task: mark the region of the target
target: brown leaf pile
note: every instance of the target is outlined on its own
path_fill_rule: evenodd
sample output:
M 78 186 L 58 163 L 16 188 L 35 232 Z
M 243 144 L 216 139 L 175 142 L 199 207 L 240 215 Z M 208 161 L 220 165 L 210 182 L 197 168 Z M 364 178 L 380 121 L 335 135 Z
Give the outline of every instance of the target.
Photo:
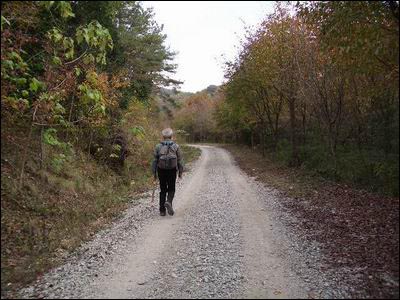
M 337 269 L 344 267 L 354 270 L 354 275 L 359 275 L 361 286 L 357 287 L 355 297 L 372 296 L 380 298 L 395 298 L 398 293 L 399 265 L 399 199 L 382 197 L 365 192 L 351 189 L 338 185 L 325 185 L 317 193 L 307 198 L 308 202 L 304 204 L 300 199 L 290 198 L 285 202 L 285 206 L 302 221 L 301 225 L 307 232 L 308 237 L 322 244 L 325 262 L 330 268 Z

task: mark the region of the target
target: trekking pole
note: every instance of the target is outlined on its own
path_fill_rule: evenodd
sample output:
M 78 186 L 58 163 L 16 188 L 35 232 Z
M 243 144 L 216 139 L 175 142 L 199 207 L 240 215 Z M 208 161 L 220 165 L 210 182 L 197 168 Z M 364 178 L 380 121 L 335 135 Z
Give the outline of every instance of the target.
M 155 194 L 157 183 L 158 182 L 154 181 L 152 193 L 152 203 L 154 207 Z

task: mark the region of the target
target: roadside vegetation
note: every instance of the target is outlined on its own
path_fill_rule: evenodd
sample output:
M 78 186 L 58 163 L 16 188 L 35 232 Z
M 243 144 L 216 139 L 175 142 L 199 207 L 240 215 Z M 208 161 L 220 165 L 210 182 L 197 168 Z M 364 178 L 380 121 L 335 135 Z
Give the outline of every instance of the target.
M 399 4 L 395 1 L 316 1 L 299 3 L 295 6 L 277 5 L 274 13 L 268 15 L 260 26 L 248 30 L 236 59 L 226 62 L 226 83 L 218 87 L 213 94 L 202 91 L 190 96 L 175 114 L 175 126 L 185 132 L 189 142 L 219 143 L 231 152 L 236 162 L 246 173 L 270 188 L 271 197 L 278 196 L 280 209 L 294 218 L 285 224 L 311 245 L 317 244 L 324 258 L 324 270 L 338 272 L 343 268 L 350 269 L 359 282 L 359 288 L 353 292 L 355 298 L 363 297 L 363 292 L 381 298 L 394 298 L 398 293 L 399 261 Z
M 151 183 L 150 167 L 154 145 L 159 141 L 162 119 L 159 106 L 155 100 L 160 85 L 174 85 L 179 83 L 169 78 L 176 68 L 171 62 L 175 54 L 164 46 L 165 37 L 160 26 L 154 21 L 152 11 L 143 8 L 139 2 L 131 1 L 112 2 L 64 1 L 2 1 L 1 6 L 1 238 L 1 285 L 2 293 L 32 281 L 39 274 L 58 264 L 64 256 L 118 215 L 135 195 L 147 190 Z M 185 146 L 186 162 L 196 158 L 197 151 Z
M 303 2 L 290 8 L 279 2 L 274 13 L 267 16 L 258 28 L 248 30 L 236 59 L 226 62 L 226 82 L 212 95 L 203 91 L 189 97 L 183 106 L 176 114 L 176 126 L 186 132 L 190 141 L 207 141 L 247 145 L 273 160 L 295 168 L 301 167 L 329 179 L 354 185 L 380 194 L 399 196 L 399 6 L 397 1 L 377 1 L 373 2 L 353 1 L 318 1 L 314 2 Z

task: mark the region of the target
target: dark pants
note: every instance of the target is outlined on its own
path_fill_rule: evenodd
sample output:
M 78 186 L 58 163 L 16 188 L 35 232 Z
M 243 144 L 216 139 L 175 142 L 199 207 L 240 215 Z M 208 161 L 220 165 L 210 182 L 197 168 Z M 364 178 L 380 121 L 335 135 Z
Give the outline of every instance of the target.
M 160 212 L 165 212 L 165 202 L 167 197 L 167 201 L 171 203 L 172 204 L 175 192 L 175 186 L 177 170 L 175 169 L 170 170 L 166 170 L 158 168 L 158 170 L 157 170 L 160 183 Z

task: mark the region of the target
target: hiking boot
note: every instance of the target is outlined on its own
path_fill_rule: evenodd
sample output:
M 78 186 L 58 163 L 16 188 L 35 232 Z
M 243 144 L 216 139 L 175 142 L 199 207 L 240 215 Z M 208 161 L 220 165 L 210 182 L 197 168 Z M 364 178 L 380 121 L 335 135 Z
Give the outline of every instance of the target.
M 164 211 L 160 211 L 160 216 L 166 216 L 166 212 Z
M 165 206 L 168 212 L 168 214 L 172 216 L 173 214 L 174 216 L 174 211 L 172 207 L 172 204 L 171 203 L 167 201 L 165 204 Z

